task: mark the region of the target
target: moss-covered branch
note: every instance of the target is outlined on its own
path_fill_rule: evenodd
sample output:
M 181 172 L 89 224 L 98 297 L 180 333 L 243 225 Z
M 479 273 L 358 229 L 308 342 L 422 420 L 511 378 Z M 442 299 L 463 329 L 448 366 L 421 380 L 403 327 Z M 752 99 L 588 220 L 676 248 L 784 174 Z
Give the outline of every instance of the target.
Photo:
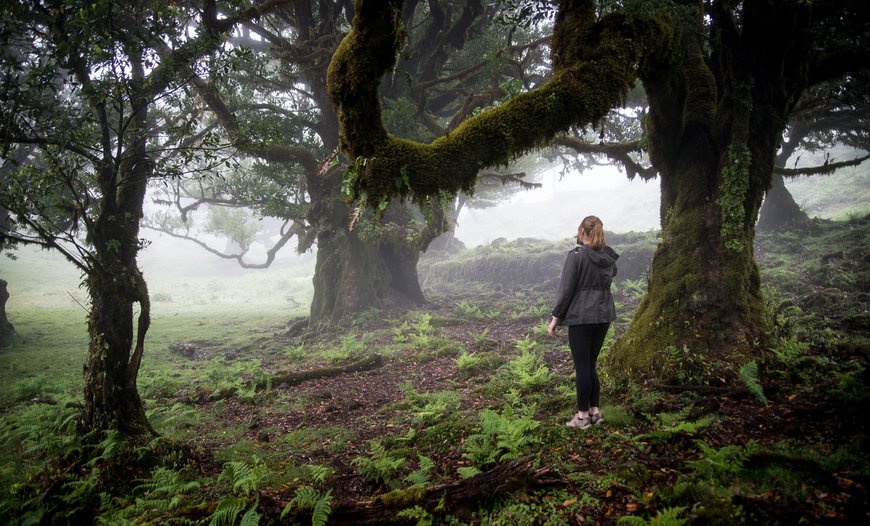
M 653 19 L 618 15 L 608 16 L 595 23 L 576 26 L 585 34 L 558 41 L 575 47 L 569 50 L 554 49 L 554 53 L 577 58 L 561 69 L 546 84 L 467 120 L 454 131 L 426 145 L 390 136 L 383 127 L 377 91 L 380 79 L 393 66 L 397 42 L 401 42 L 401 28 L 399 22 L 400 2 L 358 0 L 352 29 L 336 51 L 329 70 L 328 89 L 340 119 L 341 144 L 346 154 L 356 162 L 347 176 L 345 188 L 348 197 L 381 208 L 394 196 L 421 201 L 442 191 L 453 193 L 472 190 L 481 168 L 507 164 L 519 155 L 546 144 L 559 132 L 598 121 L 613 107 L 620 103 L 634 82 L 644 54 L 668 47 L 668 31 L 663 31 L 664 25 Z M 577 17 L 560 17 L 577 22 Z M 554 34 L 562 34 L 558 27 Z

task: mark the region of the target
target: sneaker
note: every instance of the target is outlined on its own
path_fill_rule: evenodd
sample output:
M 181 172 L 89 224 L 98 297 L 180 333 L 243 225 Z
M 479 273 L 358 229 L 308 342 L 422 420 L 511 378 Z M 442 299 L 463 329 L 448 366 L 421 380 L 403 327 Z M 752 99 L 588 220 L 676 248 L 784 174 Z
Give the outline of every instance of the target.
M 597 425 L 603 423 L 604 423 L 604 419 L 600 412 L 595 414 L 590 414 L 590 420 L 592 425 Z
M 565 424 L 567 427 L 572 428 L 580 429 L 582 430 L 587 429 L 592 426 L 591 418 L 587 417 L 580 417 L 579 413 L 575 413 L 570 421 Z

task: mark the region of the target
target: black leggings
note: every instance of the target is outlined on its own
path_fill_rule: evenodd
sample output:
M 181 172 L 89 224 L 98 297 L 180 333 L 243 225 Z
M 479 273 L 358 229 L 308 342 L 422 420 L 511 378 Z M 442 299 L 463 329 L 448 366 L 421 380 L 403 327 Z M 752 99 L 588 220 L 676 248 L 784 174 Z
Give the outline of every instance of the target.
M 596 369 L 596 362 L 610 325 L 610 323 L 569 325 L 568 338 L 576 374 L 575 378 L 578 410 L 583 411 L 588 411 L 590 407 L 598 407 L 600 403 L 600 384 Z

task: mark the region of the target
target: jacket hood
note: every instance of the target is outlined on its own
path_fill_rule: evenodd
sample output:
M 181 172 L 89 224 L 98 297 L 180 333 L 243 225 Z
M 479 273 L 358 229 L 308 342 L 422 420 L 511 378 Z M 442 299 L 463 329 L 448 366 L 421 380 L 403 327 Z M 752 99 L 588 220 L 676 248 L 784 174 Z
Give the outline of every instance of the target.
M 609 267 L 614 265 L 619 256 L 611 247 L 607 246 L 600 250 L 595 250 L 587 247 L 583 251 L 594 264 L 600 267 Z

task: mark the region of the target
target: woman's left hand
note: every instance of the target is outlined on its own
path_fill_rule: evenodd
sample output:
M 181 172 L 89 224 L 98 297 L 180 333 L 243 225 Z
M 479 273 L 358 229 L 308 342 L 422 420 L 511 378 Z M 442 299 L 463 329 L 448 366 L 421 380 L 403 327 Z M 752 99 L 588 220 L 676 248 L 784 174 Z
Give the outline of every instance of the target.
M 558 318 L 552 317 L 550 324 L 549 322 L 548 330 L 548 334 L 551 336 L 555 336 L 555 330 L 559 322 Z

